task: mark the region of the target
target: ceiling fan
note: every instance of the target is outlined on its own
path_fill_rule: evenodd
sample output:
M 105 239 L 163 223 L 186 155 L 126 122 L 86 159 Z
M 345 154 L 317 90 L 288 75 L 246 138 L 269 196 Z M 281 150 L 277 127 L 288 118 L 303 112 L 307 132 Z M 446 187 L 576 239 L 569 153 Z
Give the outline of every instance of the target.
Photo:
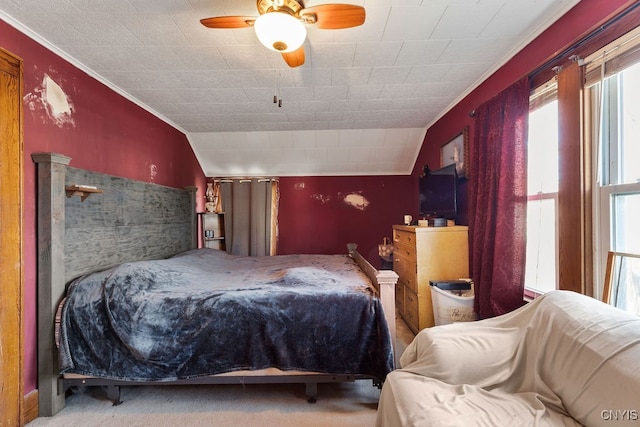
M 291 67 L 297 67 L 305 63 L 304 41 L 306 37 L 306 29 L 305 24 L 313 24 L 322 29 L 339 29 L 355 27 L 363 24 L 365 20 L 365 9 L 361 6 L 346 4 L 324 4 L 305 8 L 301 0 L 257 0 L 258 17 L 246 16 L 221 16 L 202 19 L 201 23 L 208 28 L 229 29 L 233 28 L 254 27 L 257 37 L 263 45 L 272 50 L 281 53 L 286 63 Z

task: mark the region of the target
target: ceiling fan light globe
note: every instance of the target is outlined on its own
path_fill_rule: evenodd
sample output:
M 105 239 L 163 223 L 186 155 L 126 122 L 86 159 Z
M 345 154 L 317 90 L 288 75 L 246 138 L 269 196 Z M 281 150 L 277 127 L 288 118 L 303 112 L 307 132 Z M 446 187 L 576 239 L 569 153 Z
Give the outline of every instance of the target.
M 264 46 L 274 51 L 281 53 L 293 52 L 299 48 L 303 44 L 306 37 L 306 28 L 302 22 L 289 14 L 284 12 L 269 12 L 258 17 L 255 22 L 254 27 L 257 37 Z

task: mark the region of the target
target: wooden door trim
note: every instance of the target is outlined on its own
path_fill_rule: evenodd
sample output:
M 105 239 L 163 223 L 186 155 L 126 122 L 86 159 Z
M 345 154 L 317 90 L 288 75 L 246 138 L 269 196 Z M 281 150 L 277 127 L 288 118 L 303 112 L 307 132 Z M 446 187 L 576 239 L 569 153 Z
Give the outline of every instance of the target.
M 0 48 L 0 222 L 2 229 L 0 236 L 0 321 L 0 393 L 0 424 L 8 426 L 20 426 L 24 424 L 23 402 L 24 372 L 23 291 L 24 287 L 22 223 L 23 199 L 23 115 L 22 100 L 23 64 L 21 59 Z

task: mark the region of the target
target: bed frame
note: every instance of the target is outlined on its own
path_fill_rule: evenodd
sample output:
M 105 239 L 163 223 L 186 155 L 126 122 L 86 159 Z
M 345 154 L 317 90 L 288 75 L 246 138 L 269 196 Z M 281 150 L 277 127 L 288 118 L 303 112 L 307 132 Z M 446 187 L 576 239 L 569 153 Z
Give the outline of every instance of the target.
M 291 373 L 266 371 L 229 373 L 185 380 L 165 382 L 145 382 L 121 381 L 79 376 L 62 377 L 59 373 L 58 351 L 55 341 L 55 322 L 58 306 L 64 296 L 67 284 L 77 277 L 130 261 L 160 259 L 197 247 L 196 187 L 187 187 L 183 190 L 69 167 L 70 157 L 54 153 L 36 153 L 31 156 L 37 166 L 38 319 L 38 384 L 39 416 L 52 416 L 64 408 L 66 391 L 72 386 L 105 386 L 109 397 L 116 404 L 121 403 L 119 386 L 125 385 L 228 384 L 271 383 L 304 383 L 309 402 L 315 402 L 318 383 L 352 381 L 359 379 L 372 379 L 377 386 L 381 385 L 379 379 L 358 375 L 340 375 L 299 372 Z M 348 244 L 348 252 L 370 279 L 381 300 L 390 331 L 394 350 L 396 342 L 395 302 L 395 287 L 398 277 L 392 270 L 377 270 L 357 252 L 355 244 Z

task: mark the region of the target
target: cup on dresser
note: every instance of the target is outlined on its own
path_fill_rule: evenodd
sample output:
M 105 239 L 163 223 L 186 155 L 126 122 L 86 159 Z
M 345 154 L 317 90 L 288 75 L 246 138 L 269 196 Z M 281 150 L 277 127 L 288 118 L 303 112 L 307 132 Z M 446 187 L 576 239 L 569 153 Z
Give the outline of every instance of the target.
M 410 225 L 412 221 L 412 216 L 410 215 L 404 215 L 404 224 L 406 225 Z

